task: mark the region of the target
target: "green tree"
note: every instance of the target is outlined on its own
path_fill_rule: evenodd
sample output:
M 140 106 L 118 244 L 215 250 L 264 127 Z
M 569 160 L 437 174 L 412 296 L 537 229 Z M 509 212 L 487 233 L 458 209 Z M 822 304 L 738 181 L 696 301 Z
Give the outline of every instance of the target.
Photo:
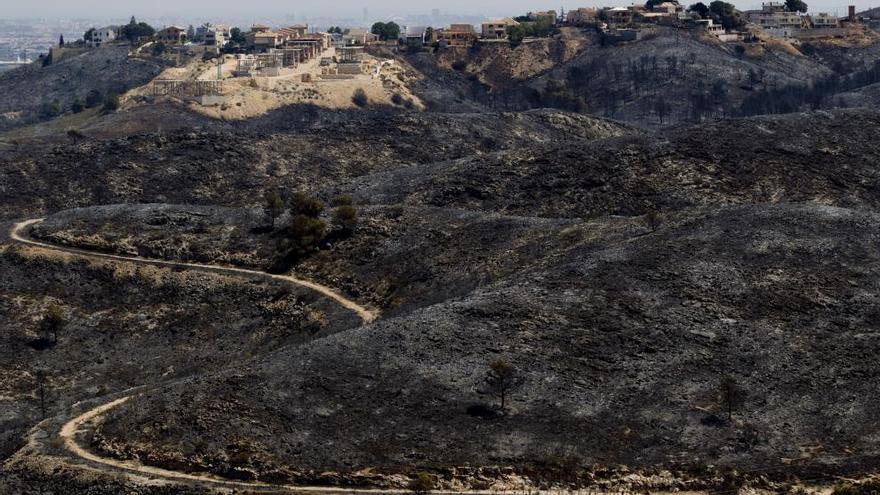
M 244 34 L 240 28 L 235 27 L 230 30 L 230 39 L 233 44 L 240 46 L 246 44 L 246 39 Z
M 371 28 L 371 33 L 377 35 L 381 41 L 398 40 L 400 33 L 400 26 L 393 22 L 384 23 L 382 22 L 375 22 Z
M 75 98 L 71 105 L 71 111 L 75 114 L 81 113 L 85 108 L 85 106 L 83 102 L 80 98 Z
M 525 24 L 520 24 L 513 26 L 508 26 L 506 30 L 508 37 L 509 42 L 512 47 L 516 47 L 520 45 L 527 35 L 527 29 Z
M 698 14 L 702 18 L 706 18 L 710 11 L 708 6 L 707 6 L 702 2 L 698 2 L 691 5 L 688 9 L 688 11 L 694 13 Z
M 719 21 L 726 30 L 733 30 L 742 28 L 745 24 L 740 13 L 733 4 L 728 3 L 721 0 L 713 0 L 709 6 L 709 10 L 718 17 Z
M 142 38 L 152 37 L 156 31 L 152 26 L 143 22 L 137 22 L 134 16 L 132 16 L 129 23 L 121 28 L 120 33 L 120 37 L 127 40 L 132 43 L 137 41 Z
M 321 200 L 313 196 L 311 196 L 303 192 L 297 192 L 290 197 L 289 204 L 291 214 L 295 216 L 300 215 L 312 218 L 318 218 L 324 210 L 325 206 Z
M 52 336 L 53 343 L 57 345 L 59 333 L 66 327 L 67 323 L 62 308 L 56 304 L 51 304 L 47 309 L 42 321 L 43 330 L 47 334 Z
M 63 33 L 59 38 L 59 47 L 64 47 L 65 43 Z
M 192 41 L 195 40 L 196 35 L 196 31 L 193 25 L 190 24 L 187 29 L 186 35 L 188 40 Z
M 805 13 L 808 11 L 808 5 L 802 0 L 785 0 L 785 7 L 788 11 L 792 12 L 796 12 Z
M 162 55 L 166 52 L 167 48 L 165 44 L 161 42 L 158 42 L 152 45 L 152 54 L 157 57 Z
M 339 228 L 345 233 L 349 235 L 354 232 L 358 222 L 358 215 L 357 210 L 354 206 L 350 205 L 341 205 L 335 208 L 332 215 L 333 224 Z
M 488 387 L 488 392 L 499 400 L 499 409 L 503 412 L 506 408 L 508 399 L 511 393 L 518 389 L 524 384 L 524 380 L 518 373 L 515 367 L 510 363 L 503 359 L 498 359 L 490 363 L 488 372 L 486 378 L 486 384 Z
M 281 239 L 280 250 L 284 252 L 288 258 L 297 259 L 304 257 L 318 249 L 321 241 L 325 238 L 326 228 L 326 224 L 322 219 L 300 214 L 293 217 L 287 228 L 286 236 Z
M 271 227 L 274 229 L 277 218 L 284 212 L 284 203 L 278 192 L 274 190 L 265 191 L 263 208 L 266 215 L 271 220 Z

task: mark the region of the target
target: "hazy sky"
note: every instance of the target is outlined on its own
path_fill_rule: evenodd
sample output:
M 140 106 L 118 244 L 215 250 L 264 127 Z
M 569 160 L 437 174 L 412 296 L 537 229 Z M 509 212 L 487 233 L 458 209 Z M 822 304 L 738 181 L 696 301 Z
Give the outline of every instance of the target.
M 364 6 L 368 8 L 371 19 L 378 19 L 396 14 L 428 14 L 436 7 L 446 14 L 478 15 L 495 16 L 503 14 L 512 15 L 534 10 L 558 9 L 562 4 L 566 9 L 582 6 L 605 5 L 630 5 L 634 0 L 571 0 L 560 2 L 556 0 L 447 0 L 434 3 L 409 0 L 379 0 L 367 1 L 345 0 L 313 1 L 269 0 L 93 0 L 33 0 L 27 1 L 3 0 L 4 5 L 0 7 L 0 18 L 30 16 L 48 18 L 66 17 L 109 18 L 125 17 L 133 14 L 145 18 L 202 16 L 206 19 L 230 17 L 247 17 L 264 18 L 278 16 L 281 23 L 287 15 L 318 17 L 328 17 L 361 19 Z M 812 11 L 828 11 L 845 16 L 847 0 L 806 0 Z M 733 0 L 740 9 L 754 8 L 760 4 L 760 0 Z M 853 2 L 860 10 L 880 5 L 880 1 L 861 0 Z

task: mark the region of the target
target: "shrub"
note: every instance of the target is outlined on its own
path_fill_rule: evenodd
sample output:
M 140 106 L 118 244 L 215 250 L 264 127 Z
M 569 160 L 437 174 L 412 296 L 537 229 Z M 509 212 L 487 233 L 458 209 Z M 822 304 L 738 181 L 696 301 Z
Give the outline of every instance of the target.
M 368 97 L 366 93 L 362 88 L 357 88 L 352 97 L 352 102 L 357 106 L 362 108 L 368 105 L 369 101 Z
M 86 96 L 85 103 L 87 108 L 93 108 L 99 106 L 103 101 L 103 97 L 100 91 L 92 89 Z
M 351 195 L 338 195 L 333 198 L 330 203 L 332 207 L 350 206 L 354 203 L 353 199 Z
M 834 486 L 832 493 L 832 495 L 859 495 L 859 491 L 857 487 L 850 483 L 842 483 Z
M 79 141 L 85 138 L 85 135 L 79 131 L 75 129 L 69 129 L 66 134 L 71 140 L 75 145 L 78 141 Z
M 118 95 L 114 93 L 109 93 L 104 100 L 102 111 L 107 113 L 114 112 L 118 109 L 120 104 Z
M 322 213 L 325 207 L 324 203 L 319 199 L 302 192 L 297 192 L 290 198 L 290 209 L 292 215 L 302 215 L 307 217 L 316 218 Z
M 76 98 L 73 102 L 71 106 L 71 111 L 75 114 L 81 113 L 85 108 L 83 101 L 78 98 Z
M 458 60 L 452 63 L 452 69 L 457 71 L 461 71 L 465 70 L 467 66 L 467 62 L 463 60 Z
M 652 232 L 656 232 L 658 228 L 662 225 L 665 219 L 661 213 L 654 209 L 650 209 L 645 213 L 644 218 L 644 223 Z
M 167 48 L 165 44 L 161 42 L 156 42 L 152 47 L 152 51 L 153 55 L 158 57 L 159 56 L 163 55 L 166 51 Z
M 404 103 L 404 99 L 400 93 L 394 93 L 391 98 L 392 103 L 396 105 L 401 105 Z
M 416 474 L 414 478 L 411 479 L 408 484 L 408 489 L 412 492 L 418 494 L 423 494 L 433 490 L 435 485 L 433 478 L 429 473 L 421 472 Z
M 500 415 L 498 410 L 488 405 L 482 404 L 472 404 L 466 408 L 466 411 L 469 416 L 481 418 L 486 419 L 492 419 L 497 417 Z
M 41 105 L 39 109 L 39 115 L 41 118 L 48 119 L 56 117 L 61 114 L 61 110 L 59 102 L 56 100 L 51 102 L 46 102 Z
M 333 210 L 333 224 L 335 225 L 345 232 L 350 233 L 354 231 L 357 225 L 358 219 L 357 211 L 355 207 L 351 205 L 342 205 Z

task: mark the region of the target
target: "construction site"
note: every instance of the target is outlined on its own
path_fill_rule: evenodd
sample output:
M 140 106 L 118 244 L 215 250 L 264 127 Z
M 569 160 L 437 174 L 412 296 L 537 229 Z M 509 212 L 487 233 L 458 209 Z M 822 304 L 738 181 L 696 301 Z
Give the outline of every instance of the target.
M 399 104 L 403 102 L 412 107 L 421 108 L 422 103 L 410 93 L 405 83 L 407 79 L 406 71 L 391 59 L 381 59 L 367 54 L 363 47 L 334 47 L 324 40 L 314 39 L 289 39 L 279 48 L 266 48 L 263 52 L 220 56 L 212 60 L 192 62 L 183 66 L 166 69 L 160 76 L 145 86 L 132 92 L 132 96 L 151 101 L 160 98 L 172 98 L 189 103 L 195 111 L 220 119 L 237 119 L 253 117 L 284 105 L 306 103 L 332 108 L 348 108 L 354 106 L 353 94 L 363 92 L 369 104 Z M 129 98 L 133 103 L 139 98 Z

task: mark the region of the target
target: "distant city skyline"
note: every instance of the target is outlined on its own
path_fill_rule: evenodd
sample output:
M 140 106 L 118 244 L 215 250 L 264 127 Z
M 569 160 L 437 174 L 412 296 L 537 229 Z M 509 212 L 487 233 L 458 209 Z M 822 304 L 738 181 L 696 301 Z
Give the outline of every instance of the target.
M 631 5 L 639 2 L 623 0 L 559 2 L 554 0 L 492 0 L 477 2 L 462 0 L 448 0 L 440 5 L 398 0 L 386 0 L 367 2 L 348 0 L 338 0 L 328 3 L 294 3 L 284 0 L 252 0 L 245 3 L 202 0 L 193 0 L 183 3 L 173 0 L 129 0 L 125 2 L 112 2 L 108 0 L 81 0 L 75 3 L 64 0 L 35 0 L 31 2 L 16 2 L 0 8 L 0 18 L 13 18 L 74 19 L 123 18 L 132 15 L 145 18 L 213 19 L 217 18 L 238 19 L 276 19 L 280 22 L 290 18 L 291 11 L 299 18 L 351 19 L 360 22 L 412 15 L 433 16 L 438 11 L 444 15 L 490 17 L 519 15 L 530 11 L 589 6 Z M 880 5 L 880 0 L 875 3 L 864 0 L 840 3 L 835 0 L 807 1 L 812 12 L 828 12 L 846 15 L 847 5 L 854 4 L 859 11 Z M 760 8 L 761 0 L 733 2 L 740 10 Z

